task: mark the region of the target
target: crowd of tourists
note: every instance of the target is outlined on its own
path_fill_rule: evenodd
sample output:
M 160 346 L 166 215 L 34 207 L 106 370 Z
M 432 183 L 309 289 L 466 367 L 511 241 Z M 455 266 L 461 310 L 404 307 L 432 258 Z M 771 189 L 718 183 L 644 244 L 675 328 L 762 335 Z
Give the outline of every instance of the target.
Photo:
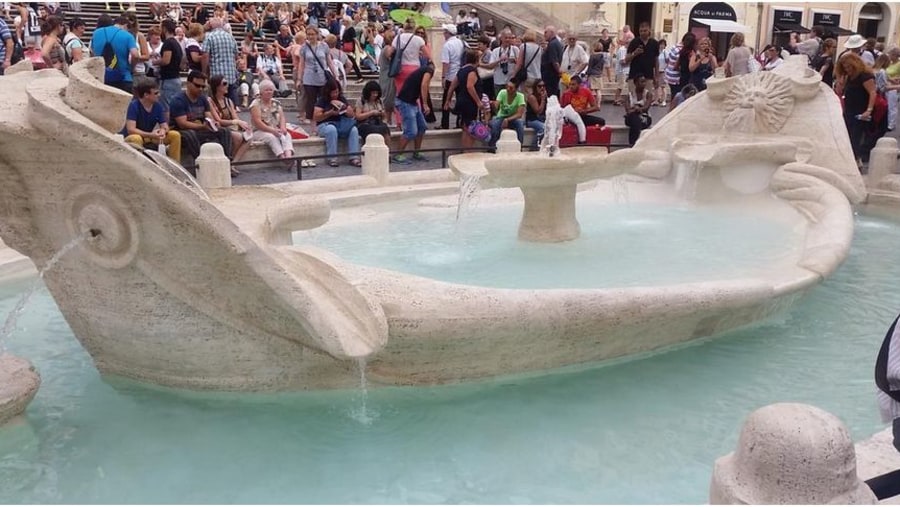
M 180 2 L 105 3 L 107 11 L 121 10 L 120 16 L 100 15 L 90 41 L 83 40 L 85 27 L 78 2 L 67 2 L 69 12 L 63 13 L 59 3 L 4 3 L 6 22 L 0 17 L 0 73 L 17 59 L 30 58 L 35 68 L 54 67 L 66 73 L 68 65 L 91 55 L 103 57 L 106 63 L 105 83 L 135 95 L 123 135 L 137 145 L 167 144 L 170 156 L 197 156 L 204 142 L 220 142 L 230 158 L 238 161 L 252 142 L 268 146 L 275 157 L 288 159 L 285 167 L 292 167 L 293 148 L 281 99 L 293 95 L 299 113 L 295 121 L 309 134 L 324 138 L 329 165 L 338 166 L 337 143 L 344 138 L 349 153 L 358 153 L 361 135 L 381 134 L 389 141 L 392 128 L 400 130 L 399 152 L 391 160 L 399 165 L 426 158 L 419 150 L 429 124 L 439 129 L 459 128 L 462 149 L 483 143 L 493 150 L 504 128 L 512 130 L 524 146 L 526 128 L 535 131 L 529 145 L 534 150 L 541 141 L 549 98 L 556 96 L 566 122 L 577 132 L 577 143 L 587 143 L 588 128 L 607 123 L 600 113 L 603 88 L 613 88 L 612 104 L 622 106 L 631 146 L 652 123 L 651 106 L 674 108 L 704 88 L 713 75 L 733 76 L 776 69 L 791 54 L 806 54 L 810 65 L 844 100 L 844 114 L 855 156 L 863 169 L 876 140 L 896 126 L 900 80 L 900 48 L 886 49 L 855 34 L 841 47 L 818 26 L 803 40 L 793 33 L 784 47 L 768 45 L 758 53 L 746 46 L 742 33 L 734 34 L 727 55 L 717 55 L 710 39 L 686 33 L 676 45 L 653 38 L 650 23 L 640 23 L 636 34 L 626 25 L 613 37 L 605 28 L 591 44 L 550 25 L 540 34 L 529 29 L 519 35 L 511 26 L 496 27 L 490 18 L 483 24 L 476 9 L 461 10 L 454 21 L 440 27 L 444 40 L 439 54 L 433 54 L 426 31 L 411 18 L 395 25 L 388 13 L 398 7 L 421 9 L 423 4 L 346 3 L 337 12 L 316 1 L 307 4 L 235 2 L 182 6 Z M 351 72 L 364 87 L 359 100 L 349 100 L 344 94 Z M 442 76 L 440 101 L 429 92 L 438 65 Z M 142 30 L 135 9 L 148 9 L 152 25 Z M 232 33 L 232 25 L 246 28 L 240 42 Z M 361 69 L 378 75 L 366 83 Z M 239 119 L 242 109 L 250 111 L 250 122 Z M 359 166 L 359 157 L 351 156 L 348 163 Z M 412 156 L 403 153 L 412 142 Z

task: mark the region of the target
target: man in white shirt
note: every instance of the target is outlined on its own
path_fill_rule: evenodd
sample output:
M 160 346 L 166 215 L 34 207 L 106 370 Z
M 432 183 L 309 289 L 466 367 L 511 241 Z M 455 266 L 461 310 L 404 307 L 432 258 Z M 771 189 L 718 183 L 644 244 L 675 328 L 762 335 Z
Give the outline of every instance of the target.
M 570 34 L 567 38 L 567 44 L 563 51 L 560 69 L 564 75 L 569 77 L 580 74 L 587 66 L 589 59 L 588 54 L 578 42 L 577 37 Z M 565 89 L 568 83 L 563 83 L 563 78 L 560 81 L 560 90 Z
M 512 44 L 514 36 L 510 29 L 504 29 L 499 33 L 500 46 L 492 50 L 490 64 L 494 70 L 494 84 L 493 97 L 501 90 L 505 88 L 506 84 L 513 76 L 518 58 L 519 48 Z
M 443 84 L 442 103 L 446 103 L 448 90 L 452 81 L 456 76 L 460 68 L 462 59 L 466 49 L 465 43 L 456 36 L 457 32 L 457 27 L 452 24 L 442 24 L 445 41 L 441 53 L 442 75 Z M 449 129 L 449 111 L 442 111 L 440 129 Z

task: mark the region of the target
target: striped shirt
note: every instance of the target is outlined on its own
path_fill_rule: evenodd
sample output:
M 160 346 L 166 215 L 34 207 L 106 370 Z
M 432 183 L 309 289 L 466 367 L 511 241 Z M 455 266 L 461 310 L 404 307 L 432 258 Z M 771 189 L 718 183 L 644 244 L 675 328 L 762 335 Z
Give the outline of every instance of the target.
M 900 327 L 895 319 L 894 331 L 890 339 L 887 361 L 887 381 L 892 390 L 900 390 Z M 895 400 L 889 395 L 877 388 L 877 397 L 883 422 L 888 422 L 900 417 L 900 403 Z
M 666 51 L 666 58 L 665 79 L 667 84 L 675 86 L 679 85 L 681 77 L 678 62 L 681 51 L 683 47 L 683 44 L 679 43 Z
M 6 57 L 6 46 L 5 42 L 11 39 L 12 35 L 10 30 L 7 24 L 0 18 L 0 65 L 1 67 Z

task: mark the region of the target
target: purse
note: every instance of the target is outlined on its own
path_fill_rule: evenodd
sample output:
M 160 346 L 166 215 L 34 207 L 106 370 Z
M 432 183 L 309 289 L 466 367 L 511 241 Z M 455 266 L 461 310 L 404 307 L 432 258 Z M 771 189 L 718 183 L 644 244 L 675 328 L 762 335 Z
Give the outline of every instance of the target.
M 479 117 L 477 120 L 473 121 L 467 126 L 467 130 L 470 136 L 482 142 L 486 143 L 490 142 L 492 135 L 491 128 L 487 123 L 483 121 L 483 113 L 479 111 Z
M 325 68 L 322 63 L 319 59 L 315 51 L 308 42 L 306 44 L 313 56 L 321 70 L 322 69 L 326 79 L 326 81 L 332 81 L 335 79 L 334 76 L 329 69 Z
M 481 67 L 477 67 L 477 72 L 478 78 L 482 80 L 489 79 L 493 78 L 494 74 L 494 69 L 489 69 Z
M 388 72 L 388 77 L 395 77 L 400 74 L 402 65 L 402 54 L 411 42 L 414 36 L 411 36 L 403 48 L 398 51 L 395 51 L 391 58 L 390 64 Z M 397 48 L 399 48 L 399 35 L 397 38 Z
M 537 49 L 535 52 L 526 64 L 521 68 L 517 71 L 513 78 L 516 83 L 524 83 L 527 79 L 528 76 L 527 71 L 528 68 L 536 57 L 538 53 Z M 527 51 L 527 43 L 523 47 L 523 51 Z
M 354 52 L 355 48 L 355 46 L 354 42 L 350 41 L 348 42 L 343 42 L 342 45 L 342 51 L 346 53 L 350 53 Z

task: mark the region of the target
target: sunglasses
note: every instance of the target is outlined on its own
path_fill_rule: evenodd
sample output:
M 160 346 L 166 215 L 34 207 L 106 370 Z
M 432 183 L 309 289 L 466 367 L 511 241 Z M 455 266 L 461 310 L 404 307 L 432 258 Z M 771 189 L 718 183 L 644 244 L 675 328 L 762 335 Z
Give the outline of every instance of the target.
M 203 84 L 197 84 L 196 82 L 190 81 L 191 84 L 196 87 L 200 89 L 205 89 L 207 85 L 205 83 Z

